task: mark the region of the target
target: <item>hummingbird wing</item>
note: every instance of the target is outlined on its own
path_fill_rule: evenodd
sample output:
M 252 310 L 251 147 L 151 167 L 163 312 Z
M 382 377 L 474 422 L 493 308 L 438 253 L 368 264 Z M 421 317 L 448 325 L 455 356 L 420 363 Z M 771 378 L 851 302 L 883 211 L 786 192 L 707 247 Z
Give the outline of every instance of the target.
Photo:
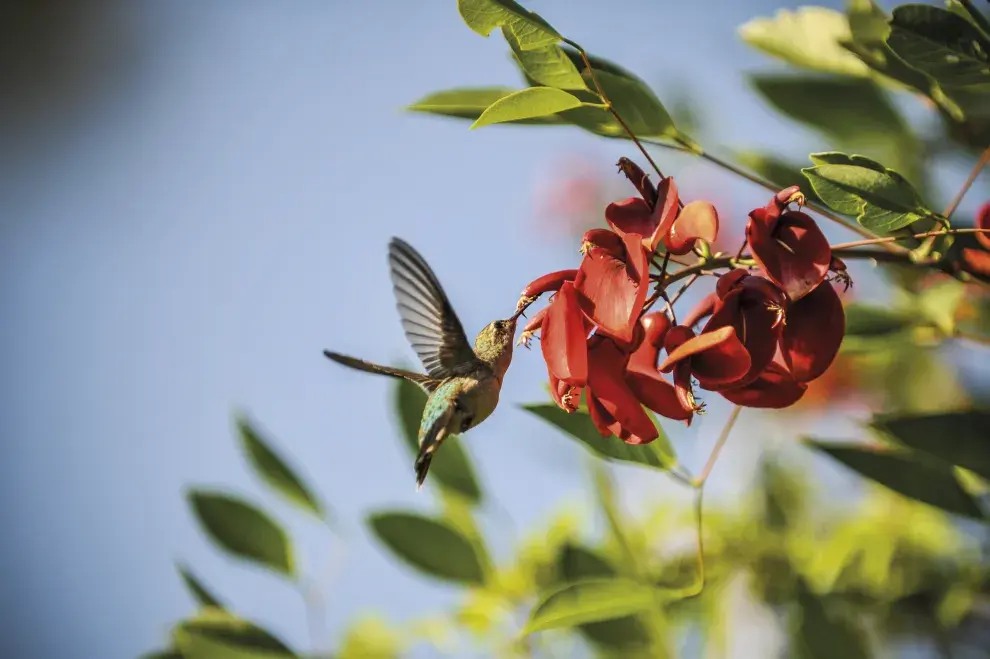
M 438 279 L 421 255 L 407 243 L 393 236 L 389 244 L 389 263 L 397 306 L 405 333 L 431 378 L 440 380 L 453 376 L 466 365 L 479 361 L 465 335 L 463 328 Z
M 428 392 L 432 393 L 439 385 L 440 381 L 423 374 L 377 364 L 324 349 L 324 354 L 327 358 L 340 364 L 361 371 L 405 379 L 421 386 Z

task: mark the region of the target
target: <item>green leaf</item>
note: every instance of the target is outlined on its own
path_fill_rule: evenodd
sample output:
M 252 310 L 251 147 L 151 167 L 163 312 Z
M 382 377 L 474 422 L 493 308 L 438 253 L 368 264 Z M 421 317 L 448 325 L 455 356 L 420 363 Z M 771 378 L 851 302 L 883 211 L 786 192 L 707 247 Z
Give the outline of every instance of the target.
M 480 117 L 472 124 L 471 129 L 479 128 L 490 124 L 509 122 L 536 117 L 550 115 L 566 110 L 580 107 L 584 105 L 581 100 L 568 92 L 550 87 L 531 87 L 508 95 L 496 101 L 484 111 Z
M 545 597 L 532 611 L 524 633 L 528 634 L 546 630 L 620 618 L 645 611 L 654 606 L 656 593 L 653 588 L 630 580 L 610 578 L 584 580 L 566 585 Z
M 980 14 L 978 10 L 970 3 L 968 7 L 958 0 L 946 0 L 946 9 L 956 15 L 961 17 L 980 32 L 986 39 L 990 39 L 990 27 L 986 16 Z
M 410 566 L 427 575 L 446 580 L 473 585 L 483 585 L 489 563 L 487 557 L 481 554 L 479 547 L 446 521 L 428 518 L 417 514 L 404 512 L 381 512 L 370 515 L 368 522 L 378 539 L 398 557 Z
M 479 88 L 459 88 L 432 93 L 405 108 L 410 111 L 474 120 L 478 119 L 487 108 L 497 101 L 520 90 L 502 87 L 483 87 Z M 559 115 L 548 115 L 517 120 L 511 123 L 528 124 L 555 124 L 568 125 L 567 121 Z
M 575 65 L 561 47 L 555 44 L 527 50 L 522 49 L 521 45 L 512 32 L 503 31 L 504 36 L 512 51 L 513 57 L 516 63 L 529 79 L 541 85 L 567 90 L 587 90 L 588 86 Z
M 181 622 L 173 631 L 174 641 L 184 659 L 292 659 L 298 657 L 288 646 L 279 639 L 256 625 L 225 612 L 209 608 L 195 618 Z
M 458 9 L 464 21 L 470 28 L 479 34 L 487 37 L 495 27 L 503 27 L 503 31 L 510 30 L 524 51 L 560 42 L 563 37 L 558 33 L 539 15 L 526 9 L 512 0 L 458 0 Z
M 979 519 L 983 516 L 975 500 L 962 488 L 951 469 L 941 464 L 918 459 L 908 452 L 900 449 L 854 444 L 824 443 L 814 440 L 804 440 L 812 447 L 828 455 L 864 476 L 881 484 L 890 489 L 903 495 L 956 514 Z
M 810 155 L 816 166 L 801 170 L 824 203 L 837 212 L 855 216 L 861 225 L 874 232 L 883 233 L 906 227 L 915 222 L 934 217 L 935 213 L 925 208 L 919 196 L 909 182 L 896 172 L 864 156 L 827 152 Z
M 776 186 L 780 189 L 785 189 L 794 185 L 799 186 L 809 202 L 817 203 L 821 202 L 806 178 L 802 175 L 800 165 L 789 162 L 772 154 L 755 150 L 736 151 L 733 156 L 737 162 Z
M 885 42 L 901 59 L 932 78 L 945 90 L 976 85 L 990 85 L 990 41 L 967 20 L 942 8 L 920 4 L 909 4 L 895 7 L 890 25 L 891 31 Z
M 444 488 L 454 491 L 474 503 L 481 502 L 482 493 L 466 450 L 459 436 L 453 435 L 445 438 L 442 448 L 435 453 L 430 469 L 430 476 Z M 418 433 L 423 412 L 427 399 L 427 394 L 416 384 L 398 379 L 395 390 L 394 398 L 404 440 L 412 456 L 418 453 Z
M 306 486 L 295 472 L 271 447 L 270 443 L 252 424 L 247 418 L 243 417 L 237 419 L 238 429 L 243 448 L 251 465 L 262 480 L 271 488 L 290 502 L 323 521 L 325 513 L 324 507 L 313 493 Z
M 906 415 L 881 415 L 873 418 L 871 427 L 908 447 L 925 453 L 947 463 L 968 469 L 985 478 L 990 479 L 990 410 L 969 410 L 948 412 Z
M 660 428 L 660 437 L 650 444 L 640 445 L 627 444 L 616 438 L 604 438 L 598 433 L 586 412 L 579 410 L 569 414 L 555 405 L 550 403 L 521 405 L 523 409 L 539 417 L 580 442 L 584 447 L 600 457 L 610 461 L 627 462 L 666 471 L 678 463 L 673 449 L 664 432 Z
M 794 643 L 792 649 L 793 655 L 799 659 L 869 659 L 872 655 L 869 650 L 868 640 L 860 623 L 856 618 L 839 609 L 831 602 L 820 599 L 810 592 L 802 585 L 798 591 L 796 615 L 792 622 Z
M 399 659 L 406 645 L 401 631 L 390 626 L 384 620 L 372 615 L 361 617 L 350 625 L 345 634 L 335 659 Z
M 643 80 L 619 65 L 600 57 L 587 55 L 596 79 L 614 108 L 637 137 L 650 138 L 666 138 L 689 143 L 689 138 L 677 129 L 670 114 L 653 91 Z M 626 136 L 623 128 L 611 120 L 609 113 L 603 110 L 594 110 L 604 116 L 600 134 L 610 137 Z M 581 73 L 590 89 L 595 87 L 580 54 L 573 49 L 566 47 L 562 49 Z M 591 129 L 586 125 L 578 123 L 582 128 Z M 615 132 L 616 125 L 621 133 Z
M 868 305 L 861 303 L 852 303 L 845 307 L 846 328 L 845 332 L 846 336 L 856 336 L 875 337 L 888 335 L 903 330 L 911 325 L 911 320 L 902 314 L 884 307 Z
M 947 336 L 952 336 L 955 332 L 955 318 L 957 310 L 965 295 L 965 284 L 953 279 L 949 279 L 932 285 L 921 292 L 916 298 L 919 312 Z
M 290 577 L 294 575 L 294 562 L 292 548 L 284 530 L 266 513 L 241 499 L 220 492 L 201 490 L 192 490 L 186 493 L 191 506 L 204 531 L 219 546 L 234 556 L 261 564 Z
M 177 649 L 168 649 L 166 650 L 152 651 L 141 655 L 138 659 L 185 659 Z
M 226 608 L 222 604 L 196 576 L 191 571 L 188 567 L 182 564 L 177 564 L 177 569 L 186 586 L 200 607 L 211 607 L 222 610 Z
M 799 8 L 793 12 L 785 9 L 778 11 L 773 18 L 757 18 L 751 20 L 739 28 L 740 35 L 746 43 L 772 56 L 804 69 L 862 77 L 869 74 L 869 67 L 853 54 L 841 46 L 841 42 L 850 40 L 852 36 L 848 19 L 840 12 L 822 7 L 808 6 Z

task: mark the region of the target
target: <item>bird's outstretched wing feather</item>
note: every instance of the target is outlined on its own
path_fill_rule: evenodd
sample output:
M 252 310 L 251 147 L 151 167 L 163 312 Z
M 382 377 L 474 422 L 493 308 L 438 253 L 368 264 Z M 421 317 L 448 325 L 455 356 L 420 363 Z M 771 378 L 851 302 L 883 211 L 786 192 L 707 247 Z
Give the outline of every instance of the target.
M 439 386 L 440 381 L 426 375 L 405 370 L 376 364 L 324 349 L 324 354 L 327 358 L 340 364 L 357 370 L 404 379 L 419 385 L 431 393 Z
M 398 238 L 392 238 L 389 244 L 389 262 L 392 281 L 402 324 L 406 335 L 431 378 L 441 380 L 456 374 L 455 369 L 471 365 L 477 358 L 452 307 L 439 281 L 423 257 L 407 243 Z

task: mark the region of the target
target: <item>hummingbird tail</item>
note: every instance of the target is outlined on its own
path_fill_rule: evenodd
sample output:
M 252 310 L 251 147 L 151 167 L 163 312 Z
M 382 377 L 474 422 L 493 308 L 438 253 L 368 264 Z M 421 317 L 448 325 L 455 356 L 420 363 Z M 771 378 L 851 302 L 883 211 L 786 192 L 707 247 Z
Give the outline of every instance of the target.
M 432 378 L 423 374 L 396 368 L 383 366 L 345 355 L 327 350 L 322 353 L 330 360 L 353 369 L 407 380 L 415 383 L 423 387 L 428 391 L 432 391 L 438 383 Z
M 416 474 L 417 492 L 421 489 L 426 477 L 434 455 L 446 436 L 448 423 L 452 413 L 452 408 L 448 407 L 434 419 L 432 423 L 420 440 L 419 451 L 414 465 Z

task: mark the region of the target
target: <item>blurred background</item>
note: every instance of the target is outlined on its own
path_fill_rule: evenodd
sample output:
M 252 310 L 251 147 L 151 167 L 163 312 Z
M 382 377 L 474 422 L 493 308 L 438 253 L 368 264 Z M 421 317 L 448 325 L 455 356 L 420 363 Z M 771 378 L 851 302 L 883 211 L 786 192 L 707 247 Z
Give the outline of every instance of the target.
M 324 347 L 385 363 L 415 363 L 395 310 L 384 252 L 389 236 L 402 236 L 430 260 L 469 333 L 511 312 L 521 287 L 539 274 L 577 264 L 578 235 L 600 221 L 604 204 L 634 193 L 613 167 L 619 156 L 637 157 L 629 142 L 603 140 L 572 128 L 497 127 L 469 132 L 467 123 L 402 111 L 431 91 L 471 85 L 519 85 L 519 76 L 497 31 L 487 41 L 468 30 L 451 2 L 279 3 L 5 2 L 0 10 L 0 246 L 2 494 L 4 500 L 2 654 L 13 657 L 129 658 L 167 644 L 170 627 L 195 606 L 175 572 L 175 561 L 187 562 L 246 617 L 302 648 L 312 640 L 301 595 L 273 573 L 225 558 L 202 536 L 182 494 L 190 484 L 224 487 L 266 505 L 291 531 L 305 572 L 325 593 L 326 621 L 317 640 L 328 648 L 365 612 L 399 623 L 458 606 L 462 589 L 422 578 L 393 559 L 362 525 L 369 509 L 431 509 L 430 485 L 417 495 L 393 410 L 391 382 L 341 369 L 320 356 Z M 830 145 L 819 133 L 776 114 L 743 74 L 783 68 L 741 41 L 736 29 L 749 19 L 797 4 L 779 0 L 687 2 L 535 0 L 526 4 L 567 36 L 644 77 L 687 131 L 707 145 L 783 153 L 797 163 Z M 546 371 L 537 346 L 517 351 L 498 412 L 465 441 L 487 498 L 479 522 L 496 557 L 510 557 L 521 538 L 564 514 L 592 538 L 598 531 L 584 451 L 517 406 L 545 399 Z M 708 488 L 713 510 L 749 499 L 771 454 L 808 471 L 832 503 L 861 495 L 865 481 L 794 444 L 800 433 L 847 439 L 884 399 L 878 388 L 847 396 L 842 361 L 796 409 L 775 415 L 745 410 Z M 239 411 L 255 420 L 327 504 L 339 532 L 306 522 L 266 494 L 240 456 L 232 418 Z M 676 175 L 683 199 L 707 198 L 718 206 L 727 243 L 738 244 L 749 209 L 766 204 L 769 192 L 683 155 L 654 150 L 662 169 Z M 926 372 L 899 378 L 906 406 L 918 408 L 983 396 L 987 372 L 986 350 L 964 345 L 944 349 Z M 765 608 L 742 596 L 732 599 L 734 640 L 721 656 L 766 658 L 781 651 L 786 633 Z M 690 494 L 656 473 L 621 465 L 612 472 L 629 519 L 647 520 L 659 502 L 682 509 Z M 700 470 L 730 407 L 711 394 L 708 413 L 689 428 L 664 425 L 683 463 Z M 956 191 L 975 160 L 959 151 L 936 156 L 927 190 L 938 208 Z M 868 266 L 854 265 L 855 300 L 889 301 L 889 287 Z M 898 97 L 897 108 L 924 130 L 935 124 L 922 102 Z M 987 191 L 985 176 L 957 212 L 970 218 Z M 855 236 L 826 225 L 829 238 L 851 241 Z M 421 646 L 418 656 L 437 656 L 439 649 Z M 457 656 L 492 656 L 474 648 Z M 908 640 L 906 653 L 927 649 Z

